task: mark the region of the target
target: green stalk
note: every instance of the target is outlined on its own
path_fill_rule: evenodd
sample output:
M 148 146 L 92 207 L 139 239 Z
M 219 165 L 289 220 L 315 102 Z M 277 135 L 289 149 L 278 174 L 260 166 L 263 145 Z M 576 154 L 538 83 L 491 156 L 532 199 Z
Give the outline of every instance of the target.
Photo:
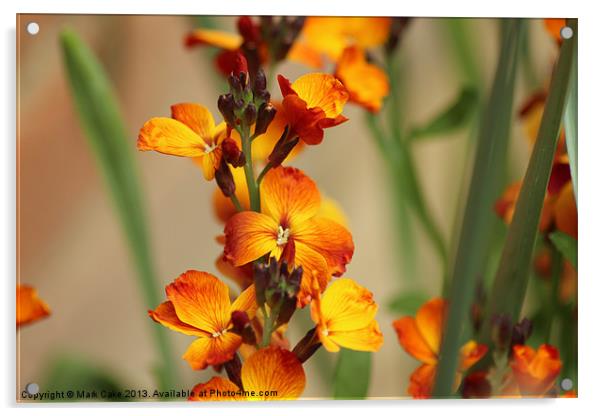
M 251 149 L 252 145 L 250 135 L 250 131 L 247 126 L 239 131 L 241 138 L 242 146 L 242 150 L 245 156 L 245 162 L 244 169 L 249 195 L 251 210 L 258 212 L 260 212 L 260 204 L 259 189 L 254 175 L 252 153 Z
M 447 24 L 447 30 L 455 56 L 460 67 L 461 73 L 465 74 L 465 81 L 469 82 L 473 85 L 477 87 L 483 84 L 481 75 L 474 52 L 476 49 L 473 40 L 476 38 L 470 35 L 467 26 L 471 19 L 461 18 L 450 18 L 444 20 Z
M 100 63 L 85 43 L 72 30 L 63 30 L 60 37 L 67 77 L 79 116 L 82 127 L 110 191 L 137 271 L 138 279 L 146 308 L 155 308 L 161 301 L 160 290 L 152 259 L 146 217 L 132 149 L 134 145 L 130 135 L 126 131 L 112 88 Z M 152 331 L 160 361 L 158 365 L 158 379 L 160 388 L 166 390 L 174 388 L 177 376 L 172 361 L 174 357 L 164 328 L 148 320 L 148 326 Z
M 556 150 L 561 120 L 564 109 L 576 45 L 575 37 L 563 41 L 560 51 L 560 55 L 553 74 L 549 92 L 537 137 L 517 202 L 512 222 L 509 227 L 504 249 L 493 286 L 491 300 L 488 307 L 481 335 L 482 341 L 488 341 L 491 317 L 497 314 L 509 313 L 513 320 L 518 319 L 524 300 L 531 264 L 531 259 L 540 219 L 541 210 Z M 575 19 L 569 19 L 569 25 L 576 35 L 577 27 Z
M 452 395 L 458 364 L 458 354 L 461 344 L 461 336 L 469 316 L 469 309 L 474 292 L 477 274 L 482 272 L 486 258 L 486 250 L 489 245 L 490 235 L 494 218 L 492 207 L 499 190 L 504 171 L 512 113 L 519 41 L 522 31 L 523 21 L 514 18 L 510 23 L 510 28 L 502 46 L 490 98 L 484 113 L 478 139 L 474 165 L 452 276 L 449 294 L 449 307 L 440 351 L 439 362 L 433 392 L 434 397 L 444 398 Z

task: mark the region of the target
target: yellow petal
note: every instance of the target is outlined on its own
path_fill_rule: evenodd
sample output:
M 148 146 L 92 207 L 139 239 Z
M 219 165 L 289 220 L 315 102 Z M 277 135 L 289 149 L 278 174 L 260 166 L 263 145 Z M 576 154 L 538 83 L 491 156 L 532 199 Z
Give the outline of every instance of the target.
M 215 127 L 214 119 L 210 111 L 205 107 L 198 104 L 190 103 L 182 103 L 171 106 L 172 118 L 176 119 L 187 126 L 203 139 L 208 145 L 212 145 L 213 134 Z
M 197 29 L 188 35 L 186 41 L 187 45 L 191 46 L 196 44 L 212 46 L 232 51 L 237 50 L 243 44 L 243 39 L 240 35 L 218 30 L 204 29 Z
M 379 350 L 383 343 L 383 335 L 379 328 L 378 324 L 376 320 L 372 320 L 368 326 L 359 330 L 343 331 L 329 331 L 328 337 L 333 342 L 345 348 L 358 351 L 366 351 L 375 352 Z
M 161 117 L 156 117 L 146 122 L 140 131 L 137 144 L 138 149 L 145 151 L 151 150 L 170 155 L 186 157 L 196 157 L 204 155 L 206 144 L 203 139 L 186 125 L 174 119 Z
M 230 332 L 227 332 L 215 337 L 211 336 L 200 337 L 191 344 L 185 353 L 182 358 L 187 361 L 193 370 L 201 370 L 211 365 L 217 365 L 222 364 L 232 359 L 237 350 L 243 342 L 240 336 Z
M 442 328 L 447 306 L 446 301 L 441 298 L 435 298 L 422 305 L 416 315 L 416 325 L 426 342 L 434 353 L 438 355 L 441 339 Z
M 292 83 L 291 87 L 306 104 L 308 109 L 314 108 L 318 108 L 324 111 L 327 118 L 335 118 L 342 113 L 344 104 L 348 101 L 348 94 L 343 84 L 332 75 L 323 73 L 309 73 L 300 77 Z

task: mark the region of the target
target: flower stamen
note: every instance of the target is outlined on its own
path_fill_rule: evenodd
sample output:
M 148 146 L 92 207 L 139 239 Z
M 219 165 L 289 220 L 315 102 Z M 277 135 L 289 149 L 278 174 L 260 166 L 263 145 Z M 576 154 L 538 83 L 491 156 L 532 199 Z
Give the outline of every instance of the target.
M 288 228 L 284 229 L 283 227 L 279 225 L 278 229 L 277 240 L 276 242 L 278 246 L 282 246 L 286 244 L 287 244 L 289 236 L 290 236 L 290 231 Z

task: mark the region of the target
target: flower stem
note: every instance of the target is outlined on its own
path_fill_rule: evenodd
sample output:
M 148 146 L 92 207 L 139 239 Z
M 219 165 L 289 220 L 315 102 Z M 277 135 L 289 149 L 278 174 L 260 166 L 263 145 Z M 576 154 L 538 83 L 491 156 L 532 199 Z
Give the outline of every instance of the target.
M 254 175 L 251 145 L 250 130 L 248 126 L 244 126 L 240 131 L 242 145 L 242 149 L 246 159 L 244 169 L 248 190 L 251 210 L 258 212 L 260 211 L 260 204 L 259 189 Z
M 239 212 L 243 211 L 243 209 L 238 198 L 235 194 L 232 194 L 231 197 L 230 197 L 233 204 L 237 211 Z

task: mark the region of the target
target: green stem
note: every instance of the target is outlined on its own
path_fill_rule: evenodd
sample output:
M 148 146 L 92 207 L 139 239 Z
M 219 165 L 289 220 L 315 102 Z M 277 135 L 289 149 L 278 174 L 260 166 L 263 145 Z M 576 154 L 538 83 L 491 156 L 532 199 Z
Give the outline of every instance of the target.
M 232 194 L 230 198 L 234 206 L 238 212 L 244 211 L 241 204 L 238 198 L 235 194 Z
M 250 207 L 252 211 L 260 212 L 260 202 L 259 189 L 254 175 L 251 140 L 250 135 L 250 131 L 248 127 L 243 127 L 239 133 L 241 137 L 242 149 L 246 159 L 244 169 L 248 189 L 250 202 Z
M 450 285 L 448 300 L 449 304 L 440 351 L 439 362 L 432 395 L 439 398 L 449 397 L 453 394 L 458 365 L 458 356 L 462 339 L 462 334 L 469 319 L 469 310 L 474 293 L 477 275 L 483 271 L 494 216 L 491 208 L 496 198 L 503 178 L 512 114 L 518 50 L 518 45 L 522 31 L 523 22 L 519 19 L 512 19 L 510 28 L 502 46 L 490 98 L 484 116 L 478 140 L 471 180 Z
M 268 162 L 265 166 L 260 173 L 257 178 L 257 184 L 259 187 L 264 177 L 267 173 L 272 167 L 271 163 Z

